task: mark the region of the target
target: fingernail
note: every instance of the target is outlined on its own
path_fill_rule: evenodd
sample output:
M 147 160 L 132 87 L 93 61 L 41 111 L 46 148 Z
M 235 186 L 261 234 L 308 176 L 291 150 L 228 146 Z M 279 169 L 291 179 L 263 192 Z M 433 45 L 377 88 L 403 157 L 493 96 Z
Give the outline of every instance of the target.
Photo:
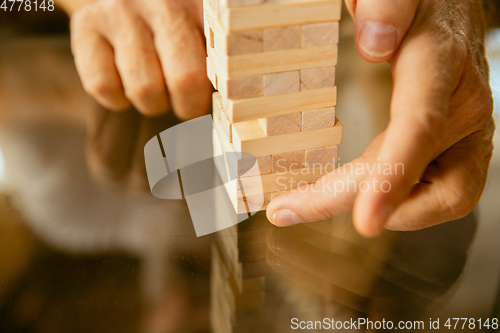
M 285 227 L 295 225 L 303 222 L 300 218 L 291 211 L 287 209 L 277 210 L 273 215 L 273 224 L 280 227 Z
M 361 49 L 370 56 L 378 58 L 384 57 L 394 52 L 396 48 L 397 40 L 397 30 L 394 26 L 382 23 L 370 21 L 366 21 L 361 28 L 358 42 Z

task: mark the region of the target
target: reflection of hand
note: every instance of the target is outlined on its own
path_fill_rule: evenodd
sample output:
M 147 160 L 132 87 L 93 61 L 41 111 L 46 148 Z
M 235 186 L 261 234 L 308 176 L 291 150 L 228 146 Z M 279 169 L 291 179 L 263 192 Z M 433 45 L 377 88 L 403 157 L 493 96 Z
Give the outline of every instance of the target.
M 71 27 L 72 47 L 78 71 L 86 91 L 94 97 L 105 107 L 114 110 L 126 109 L 130 102 L 144 115 L 157 115 L 167 112 L 171 103 L 176 114 L 183 119 L 198 117 L 208 112 L 211 99 L 211 85 L 206 77 L 204 44 L 202 32 L 202 0 L 151 0 L 147 1 L 135 0 L 100 0 L 88 4 L 76 10 L 71 16 Z
M 302 225 L 284 229 L 273 228 L 268 235 L 268 262 L 274 270 L 297 283 L 325 296 L 334 302 L 359 312 L 365 313 L 371 318 L 402 319 L 419 317 L 425 309 L 439 297 L 446 293 L 458 278 L 463 270 L 467 251 L 472 241 L 476 226 L 475 217 L 471 214 L 465 218 L 457 221 L 455 225 L 448 224 L 412 233 L 388 232 L 381 237 L 373 240 L 364 240 L 351 229 L 339 227 L 340 231 L 328 236 Z
M 144 157 L 144 146 L 150 139 L 164 130 L 179 123 L 178 119 L 171 113 L 155 118 L 144 117 L 132 109 L 119 113 L 111 112 L 101 108 L 96 108 L 91 117 L 88 129 L 87 157 L 90 169 L 96 178 L 124 186 L 132 189 L 143 190 L 149 190 Z
M 401 1 L 387 0 L 382 1 L 350 0 L 348 6 L 355 19 L 358 50 L 365 59 L 372 62 L 390 60 L 394 84 L 391 106 L 391 120 L 387 129 L 372 142 L 361 157 L 321 179 L 316 183 L 279 196 L 268 206 L 267 216 L 275 224 L 281 226 L 321 220 L 353 211 L 356 229 L 365 236 L 375 236 L 385 228 L 395 230 L 416 230 L 459 218 L 468 214 L 477 203 L 484 188 L 491 156 L 494 127 L 492 116 L 492 100 L 484 49 L 485 21 L 481 2 L 465 0 L 442 1 L 424 0 Z M 367 181 L 362 192 L 353 193 L 363 181 Z M 332 189 L 336 183 L 345 189 L 339 193 Z M 384 173 L 386 165 L 392 169 Z M 366 166 L 375 171 L 371 174 Z

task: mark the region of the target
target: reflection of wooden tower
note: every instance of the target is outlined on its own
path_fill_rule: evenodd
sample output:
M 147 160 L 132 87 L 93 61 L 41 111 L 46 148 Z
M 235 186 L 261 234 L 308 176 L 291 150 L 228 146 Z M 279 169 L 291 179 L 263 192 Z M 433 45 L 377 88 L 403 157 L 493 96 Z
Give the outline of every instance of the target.
M 335 117 L 336 94 L 335 69 L 337 62 L 341 0 L 204 0 L 205 29 L 208 56 L 207 61 L 208 76 L 217 90 L 213 97 L 213 109 L 215 126 L 222 150 L 250 153 L 257 157 L 258 168 L 247 169 L 244 159 L 227 162 L 227 168 L 249 181 L 253 178 L 262 183 L 264 195 L 264 207 L 276 194 L 297 186 L 316 181 L 336 163 L 338 148 L 342 138 L 342 125 Z M 247 193 L 246 198 L 239 190 L 228 191 L 237 212 L 242 214 L 247 208 L 246 202 L 252 200 L 252 195 Z
M 336 94 L 335 69 L 337 62 L 341 0 L 204 0 L 205 35 L 207 40 L 207 73 L 217 91 L 213 96 L 214 150 L 217 155 L 229 152 L 250 153 L 257 158 L 258 168 L 242 158 L 225 158 L 225 170 L 220 171 L 239 176 L 241 180 L 225 187 L 237 213 L 247 213 L 255 203 L 261 209 L 262 193 L 252 193 L 252 180 L 263 184 L 259 191 L 264 193 L 263 210 L 274 196 L 286 190 L 315 181 L 334 167 L 342 137 L 342 125 L 335 117 Z M 268 221 L 257 217 L 217 233 L 212 253 L 212 322 L 214 332 L 226 332 L 261 331 L 270 331 L 262 327 L 248 327 L 241 320 L 242 314 L 262 306 L 265 283 L 265 233 Z M 243 186 L 243 192 L 234 184 Z

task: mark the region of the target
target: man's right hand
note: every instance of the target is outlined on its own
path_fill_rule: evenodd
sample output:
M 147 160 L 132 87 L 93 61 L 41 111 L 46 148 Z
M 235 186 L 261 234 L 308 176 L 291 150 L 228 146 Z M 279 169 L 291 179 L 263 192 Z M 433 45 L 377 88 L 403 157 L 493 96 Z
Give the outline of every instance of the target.
M 72 49 L 75 59 L 76 66 L 86 91 L 105 107 L 112 110 L 125 110 L 132 104 L 144 115 L 155 116 L 165 113 L 172 107 L 177 116 L 182 119 L 194 118 L 207 113 L 211 102 L 211 85 L 206 75 L 204 36 L 203 38 L 202 0 L 98 0 L 76 9 L 71 15 L 71 29 Z

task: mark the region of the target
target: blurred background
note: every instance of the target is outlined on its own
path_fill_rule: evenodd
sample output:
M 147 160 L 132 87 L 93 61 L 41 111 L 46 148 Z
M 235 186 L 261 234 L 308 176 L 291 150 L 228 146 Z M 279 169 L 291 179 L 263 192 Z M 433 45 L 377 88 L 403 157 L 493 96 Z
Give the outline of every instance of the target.
M 210 323 L 211 312 L 215 311 L 211 298 L 214 287 L 210 272 L 213 267 L 212 237 L 196 238 L 185 204 L 181 201 L 160 201 L 148 194 L 142 151 L 146 139 L 179 122 L 172 115 L 146 120 L 133 110 L 122 114 L 113 114 L 101 108 L 84 92 L 75 69 L 71 53 L 67 17 L 61 10 L 48 13 L 0 12 L 0 332 L 204 332 L 217 331 Z M 411 313 L 425 313 L 434 318 L 462 317 L 475 318 L 500 317 L 499 289 L 500 283 L 500 154 L 496 150 L 491 163 L 488 182 L 479 206 L 465 219 L 419 233 L 387 233 L 380 242 L 365 242 L 352 232 L 350 215 L 308 227 L 319 235 L 300 229 L 287 233 L 265 228 L 267 236 L 246 240 L 247 257 L 239 256 L 242 263 L 266 262 L 271 266 L 253 277 L 267 276 L 268 286 L 261 302 L 239 301 L 240 313 L 258 307 L 269 312 L 252 318 L 271 322 L 257 329 L 237 323 L 243 316 L 231 318 L 235 332 L 288 332 L 290 315 L 318 316 L 327 314 L 381 316 L 391 302 Z M 359 156 L 371 140 L 387 126 L 392 85 L 389 66 L 369 64 L 358 56 L 353 39 L 354 24 L 345 12 L 342 21 L 337 81 L 339 90 L 337 112 L 344 125 L 344 141 L 340 148 L 340 162 L 345 163 Z M 492 21 L 487 43 L 496 118 L 500 116 L 500 32 L 492 13 Z M 308 253 L 339 265 L 339 271 L 317 272 L 300 264 Z M 283 263 L 278 250 L 294 246 L 304 241 L 304 252 Z M 344 253 L 363 269 L 333 261 L 330 253 Z M 304 235 L 325 242 L 328 253 L 310 249 Z M 319 290 L 297 280 L 315 281 L 318 274 L 327 284 Z M 284 312 L 273 318 L 270 304 Z M 281 279 L 286 275 L 294 276 L 294 283 Z M 392 247 L 393 244 L 413 244 L 408 247 Z M 346 271 L 366 278 L 354 279 Z M 266 221 L 261 213 L 255 220 Z M 385 268 L 380 276 L 379 264 Z M 340 297 L 347 290 L 350 296 Z M 494 143 L 500 144 L 497 134 Z

